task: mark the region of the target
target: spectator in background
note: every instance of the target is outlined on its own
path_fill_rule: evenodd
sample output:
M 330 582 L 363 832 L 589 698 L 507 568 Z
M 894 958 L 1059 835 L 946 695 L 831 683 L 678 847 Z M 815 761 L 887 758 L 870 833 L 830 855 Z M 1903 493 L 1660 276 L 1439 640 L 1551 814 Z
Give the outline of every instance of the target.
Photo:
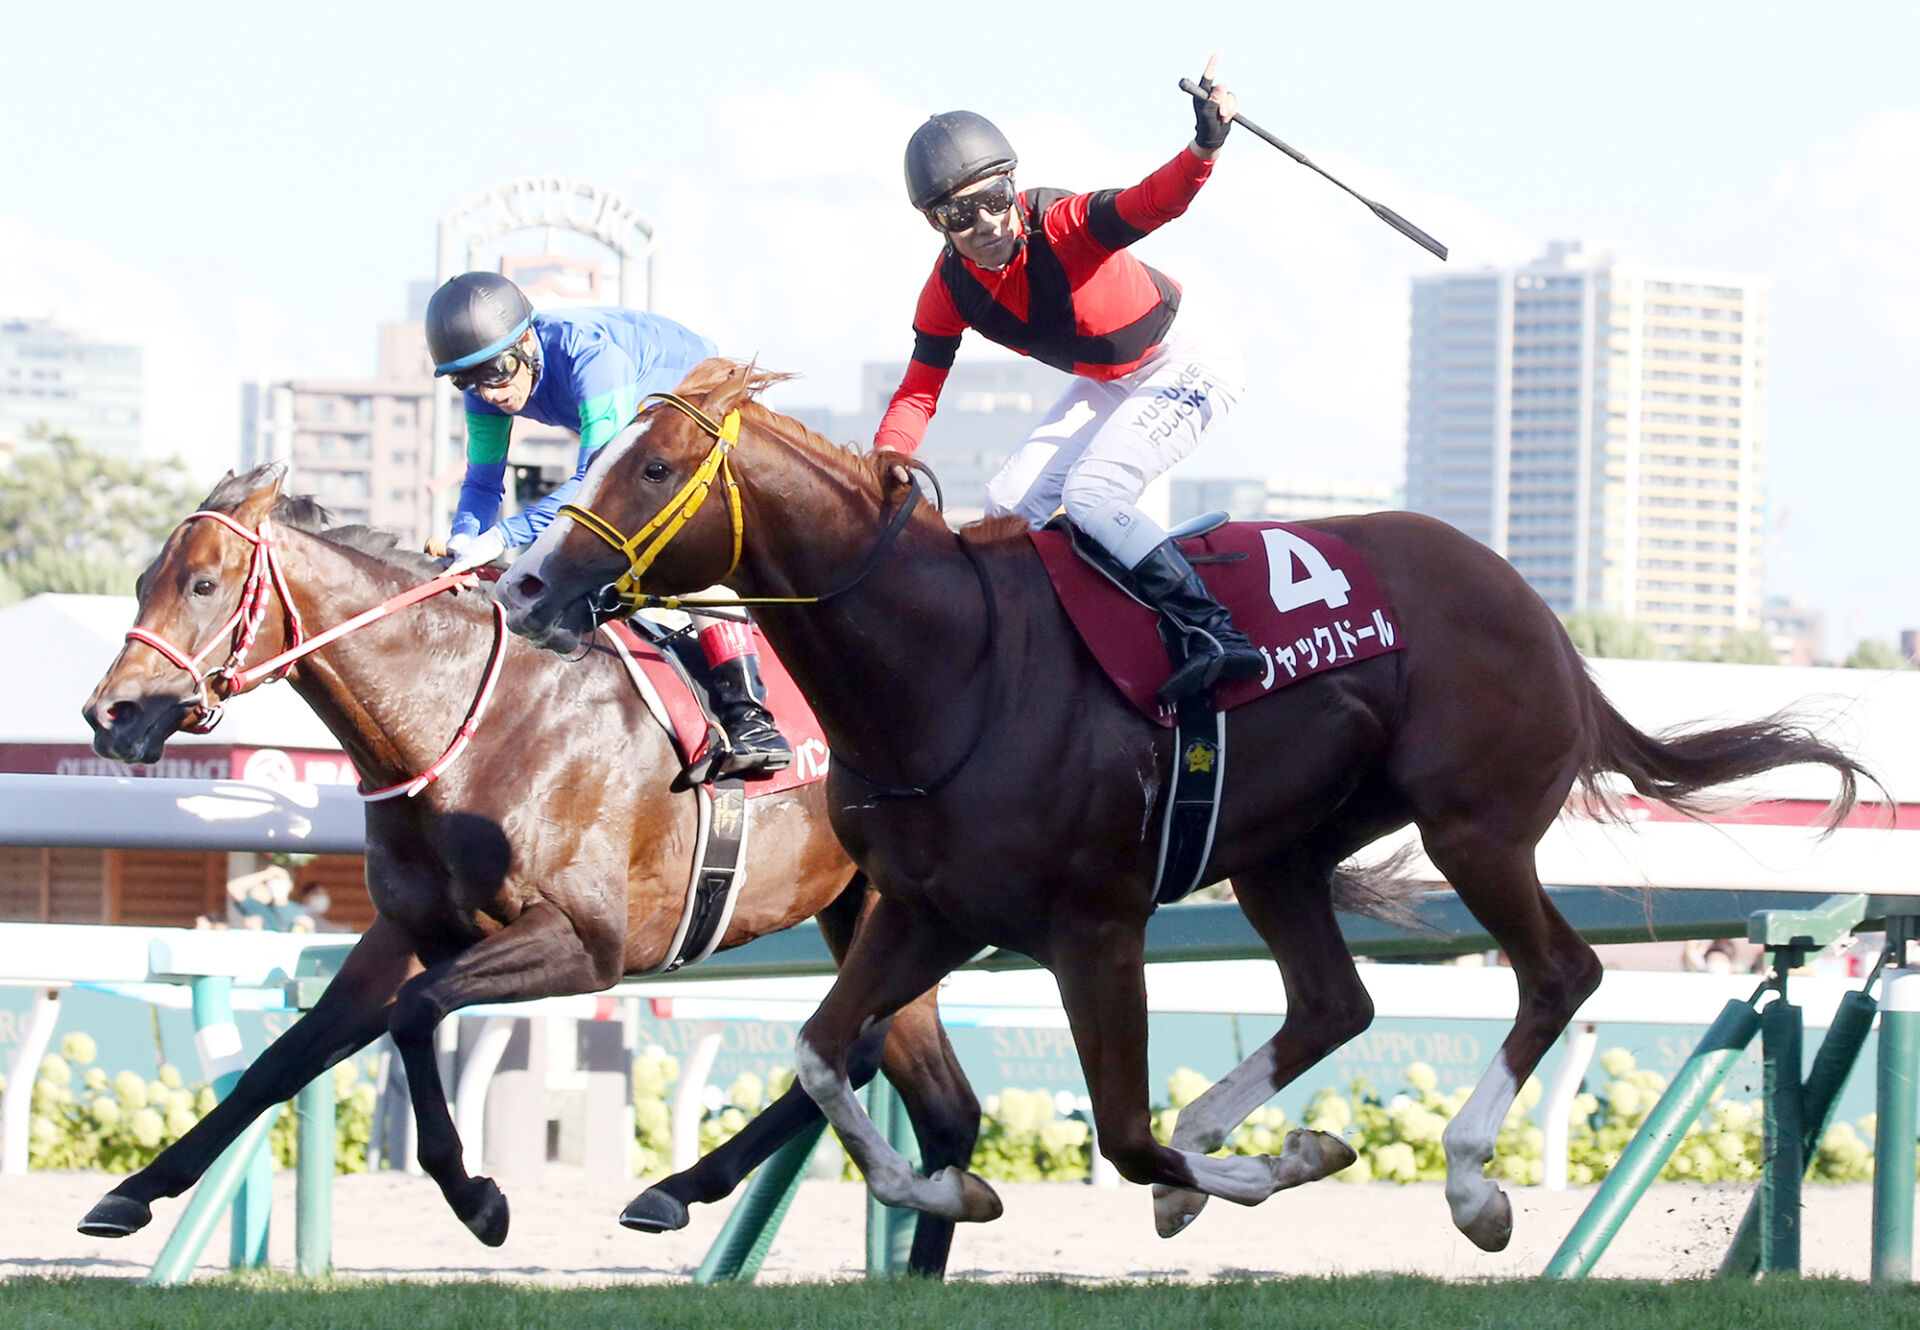
M 297 932 L 310 930 L 314 924 L 307 912 L 292 902 L 293 879 L 290 871 L 278 865 L 270 865 L 260 870 L 230 879 L 227 885 L 229 926 L 244 929 Z
M 331 904 L 330 894 L 325 885 L 319 882 L 310 882 L 297 889 L 294 900 L 298 908 L 303 911 L 311 931 L 327 933 L 344 933 L 352 930 L 328 917 Z

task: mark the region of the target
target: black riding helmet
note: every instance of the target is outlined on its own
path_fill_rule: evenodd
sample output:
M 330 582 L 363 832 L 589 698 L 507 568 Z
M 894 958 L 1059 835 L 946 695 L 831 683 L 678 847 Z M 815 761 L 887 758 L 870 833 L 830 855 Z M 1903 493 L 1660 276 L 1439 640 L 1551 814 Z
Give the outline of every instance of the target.
M 512 347 L 530 327 L 534 309 L 520 288 L 501 274 L 475 271 L 457 275 L 438 288 L 428 302 L 425 319 L 425 334 L 436 377 L 448 375 L 481 363 Z
M 908 195 L 914 207 L 923 211 L 962 188 L 990 176 L 1013 172 L 1018 157 L 1002 133 L 981 115 L 966 111 L 953 111 L 932 116 L 913 133 L 905 152 L 905 173 Z

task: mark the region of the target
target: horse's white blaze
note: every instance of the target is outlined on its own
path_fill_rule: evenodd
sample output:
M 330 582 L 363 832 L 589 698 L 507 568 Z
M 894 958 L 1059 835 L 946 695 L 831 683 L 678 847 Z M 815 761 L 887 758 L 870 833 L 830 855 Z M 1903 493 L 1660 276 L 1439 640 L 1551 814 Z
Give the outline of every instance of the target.
M 642 419 L 631 424 L 603 447 L 583 478 L 576 500 L 581 507 L 591 508 L 597 500 L 608 469 L 651 429 L 652 420 Z
M 591 510 L 597 501 L 607 471 L 614 459 L 629 449 L 650 427 L 651 421 L 642 421 L 624 431 L 601 449 L 590 466 L 574 502 Z M 571 527 L 572 519 L 559 513 L 548 526 L 514 561 L 514 572 L 527 572 L 545 582 L 549 582 L 548 564 L 554 557 L 565 534 Z M 506 593 L 512 599 L 511 585 Z
M 1456 1226 L 1465 1231 L 1499 1193 L 1498 1185 L 1484 1176 L 1484 1166 L 1492 1159 L 1499 1131 L 1520 1088 L 1503 1050 L 1498 1051 L 1465 1105 L 1444 1131 L 1443 1141 L 1447 1162 L 1446 1193 Z

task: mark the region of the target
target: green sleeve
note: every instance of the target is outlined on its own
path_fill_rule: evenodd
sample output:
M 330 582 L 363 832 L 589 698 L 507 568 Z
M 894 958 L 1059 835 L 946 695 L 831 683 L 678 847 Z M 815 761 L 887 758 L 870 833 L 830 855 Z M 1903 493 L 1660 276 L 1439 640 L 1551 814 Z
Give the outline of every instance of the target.
M 467 461 L 472 464 L 491 464 L 504 462 L 507 455 L 512 419 L 505 415 L 478 414 L 469 412 L 467 416 Z
M 580 409 L 581 456 L 592 454 L 619 433 L 633 418 L 638 404 L 639 392 L 637 384 L 627 384 L 610 392 L 583 402 Z

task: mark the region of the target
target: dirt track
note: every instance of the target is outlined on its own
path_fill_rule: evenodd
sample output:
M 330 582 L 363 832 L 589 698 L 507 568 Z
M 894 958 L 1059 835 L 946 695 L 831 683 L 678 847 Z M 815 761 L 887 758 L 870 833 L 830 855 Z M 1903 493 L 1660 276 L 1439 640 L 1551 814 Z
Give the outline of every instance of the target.
M 1504 1254 L 1481 1254 L 1451 1228 L 1441 1187 L 1324 1182 L 1247 1209 L 1216 1201 L 1188 1232 L 1168 1242 L 1155 1237 L 1146 1190 L 1125 1185 L 1113 1192 L 1075 1184 L 1002 1184 L 1007 1213 L 993 1224 L 963 1228 L 955 1239 L 951 1271 L 971 1279 L 1055 1274 L 1089 1280 L 1155 1278 L 1200 1279 L 1226 1274 L 1312 1274 L 1396 1270 L 1459 1278 L 1537 1275 L 1592 1193 L 1517 1189 L 1515 1238 Z M 335 1189 L 334 1261 L 341 1274 L 379 1278 L 496 1278 L 561 1283 L 688 1279 L 715 1237 L 726 1205 L 704 1208 L 678 1235 L 650 1236 L 622 1230 L 614 1217 L 639 1186 L 551 1165 L 540 1185 L 508 1184 L 514 1227 L 502 1249 L 485 1249 L 453 1218 L 428 1180 L 391 1172 L 340 1178 Z M 185 1202 L 164 1200 L 148 1230 L 119 1242 L 82 1237 L 72 1226 L 114 1179 L 101 1174 L 36 1174 L 0 1179 L 0 1275 L 65 1273 L 139 1278 L 151 1267 Z M 1716 1267 L 1751 1189 L 1668 1184 L 1651 1191 L 1596 1269 L 1600 1276 L 1650 1278 L 1701 1277 Z M 854 1184 L 808 1181 L 772 1247 L 762 1279 L 807 1280 L 858 1276 L 864 1267 L 864 1192 Z M 1868 1273 L 1871 1188 L 1808 1186 L 1802 1229 L 1805 1271 L 1864 1279 Z M 279 1176 L 270 1251 L 275 1266 L 292 1268 L 294 1236 L 292 1174 Z M 223 1224 L 202 1258 L 204 1272 L 224 1267 L 228 1242 Z

